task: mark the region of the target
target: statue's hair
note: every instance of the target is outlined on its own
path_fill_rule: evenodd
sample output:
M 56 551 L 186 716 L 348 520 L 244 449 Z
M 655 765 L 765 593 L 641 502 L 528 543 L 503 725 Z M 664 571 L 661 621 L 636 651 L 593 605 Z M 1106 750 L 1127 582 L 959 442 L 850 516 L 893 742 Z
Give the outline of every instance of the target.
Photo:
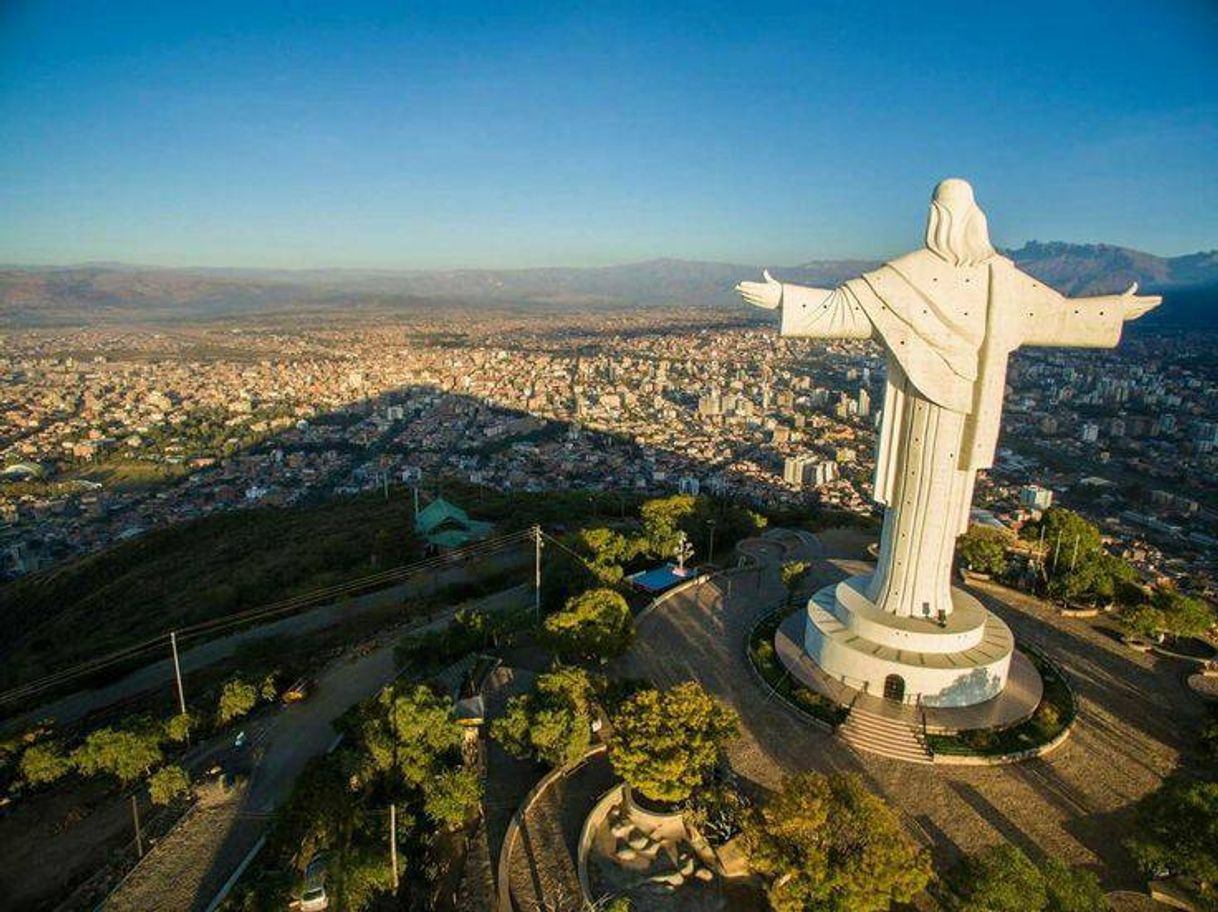
M 926 247 L 952 265 L 970 266 L 983 262 L 995 254 L 989 240 L 987 220 L 984 213 L 975 201 L 971 187 L 965 180 L 946 179 L 937 186 L 931 204 L 925 239 Z

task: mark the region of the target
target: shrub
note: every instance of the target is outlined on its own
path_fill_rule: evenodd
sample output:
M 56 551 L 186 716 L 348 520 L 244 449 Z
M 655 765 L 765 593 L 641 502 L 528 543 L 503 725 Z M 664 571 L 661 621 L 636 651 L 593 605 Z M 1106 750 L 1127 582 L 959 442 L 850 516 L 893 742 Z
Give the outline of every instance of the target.
M 90 733 L 83 744 L 72 753 L 71 761 L 84 776 L 108 772 L 126 785 L 146 774 L 163 759 L 156 734 L 133 730 L 118 730 L 107 727 Z
M 544 629 L 556 652 L 568 659 L 595 659 L 619 656 L 629 648 L 634 636 L 634 625 L 628 604 L 621 594 L 611 589 L 592 589 L 568 600 L 564 609 L 545 618 Z
M 258 698 L 258 690 L 253 684 L 246 682 L 239 678 L 234 678 L 224 684 L 219 698 L 217 710 L 217 723 L 223 725 L 243 717 L 256 705 Z
M 189 792 L 190 782 L 189 775 L 182 769 L 175 765 L 167 765 L 154 772 L 149 779 L 149 789 L 151 800 L 158 805 L 167 805 L 176 798 Z
M 33 744 L 25 750 L 21 756 L 19 768 L 22 779 L 28 784 L 34 786 L 51 783 L 63 777 L 72 767 L 71 760 L 61 752 L 60 745 L 54 741 L 44 741 Z
M 626 700 L 614 717 L 609 758 L 616 773 L 641 794 L 658 801 L 675 802 L 687 799 L 702 783 L 717 761 L 723 744 L 737 732 L 738 718 L 734 710 L 709 695 L 698 683 L 690 681 L 676 686 L 667 691 L 644 690 Z
M 791 777 L 752 819 L 745 832 L 752 868 L 768 880 L 767 896 L 774 912 L 803 912 L 810 909 L 849 910 L 853 912 L 878 912 L 889 909 L 893 902 L 908 903 L 926 887 L 931 875 L 929 860 L 909 841 L 894 813 L 876 796 L 866 790 L 857 774 L 823 774 L 808 772 Z

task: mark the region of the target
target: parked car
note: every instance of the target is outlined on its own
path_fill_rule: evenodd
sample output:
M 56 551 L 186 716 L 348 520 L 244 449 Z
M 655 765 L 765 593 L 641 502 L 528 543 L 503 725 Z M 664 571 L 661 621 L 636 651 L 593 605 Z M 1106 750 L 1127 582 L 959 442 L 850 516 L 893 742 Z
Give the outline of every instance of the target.
M 314 855 L 307 865 L 304 873 L 302 894 L 298 908 L 301 912 L 323 912 L 328 909 L 328 898 L 325 887 L 326 869 L 326 860 L 323 854 L 319 853 Z
M 287 706 L 307 699 L 314 687 L 314 682 L 308 678 L 300 678 L 284 691 L 281 696 L 282 705 Z

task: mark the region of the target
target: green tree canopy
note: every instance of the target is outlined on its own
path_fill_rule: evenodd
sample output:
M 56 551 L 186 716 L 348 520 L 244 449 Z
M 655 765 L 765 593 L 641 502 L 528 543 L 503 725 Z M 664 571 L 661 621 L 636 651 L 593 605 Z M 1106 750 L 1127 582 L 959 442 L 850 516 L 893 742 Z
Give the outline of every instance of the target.
M 1052 857 L 1043 864 L 1042 871 L 1046 893 L 1045 912 L 1107 912 L 1108 906 L 1097 876 L 1089 870 L 1071 867 Z
M 221 726 L 243 717 L 256 705 L 258 698 L 258 689 L 254 684 L 246 682 L 238 677 L 230 680 L 223 685 L 217 707 L 217 721 Z
M 1189 637 L 1198 637 L 1203 635 L 1214 625 L 1215 619 L 1213 608 L 1209 603 L 1201 599 L 1170 590 L 1161 589 L 1156 591 L 1152 599 L 1152 605 L 1162 613 L 1165 626 L 1163 631 L 1174 636 Z
M 1181 777 L 1168 780 L 1162 787 L 1146 797 L 1139 806 L 1133 835 L 1126 844 L 1137 863 L 1148 876 L 1181 875 L 1196 880 L 1204 896 L 1213 899 L 1218 896 L 1218 783 L 1187 780 Z
M 577 536 L 577 549 L 587 556 L 590 568 L 602 585 L 614 585 L 620 581 L 624 574 L 623 566 L 635 558 L 646 545 L 645 540 L 629 538 L 620 532 L 606 528 L 581 529 Z
M 445 770 L 423 783 L 424 799 L 424 810 L 435 822 L 452 827 L 459 826 L 464 822 L 471 809 L 481 798 L 481 783 L 474 771 L 462 768 Z
M 1048 899 L 1043 874 L 1017 846 L 1003 843 L 982 850 L 966 858 L 954 874 L 953 888 L 958 898 L 957 908 L 962 912 L 1037 912 L 1044 909 Z
M 1049 593 L 1052 597 L 1074 602 L 1107 603 L 1123 595 L 1136 580 L 1136 571 L 1125 561 L 1104 551 L 1099 528 L 1072 510 L 1053 506 L 1044 513 L 1040 521 L 1027 523 L 1021 530 L 1021 537 L 1031 540 L 1042 540 L 1046 551 L 1045 562 Z
M 182 743 L 188 739 L 195 724 L 195 718 L 189 713 L 179 713 L 172 716 L 164 722 L 163 729 L 165 739 L 174 743 Z
M 622 595 L 613 589 L 593 589 L 568 599 L 564 609 L 548 616 L 544 623 L 544 629 L 556 652 L 565 658 L 587 660 L 621 655 L 629 648 L 634 636 L 634 623 L 627 603 Z
M 592 682 L 587 673 L 579 668 L 564 667 L 538 677 L 533 693 L 512 697 L 501 717 L 492 722 L 489 733 L 511 754 L 520 757 L 532 756 L 555 767 L 575 762 L 586 753 L 591 743 L 592 701 Z
M 641 794 L 658 801 L 674 802 L 685 800 L 702 784 L 713 767 L 725 742 L 737 732 L 738 718 L 734 710 L 709 695 L 698 683 L 690 681 L 664 691 L 649 689 L 637 692 L 623 702 L 614 716 L 609 758 L 616 773 Z
M 652 555 L 665 558 L 671 557 L 678 543 L 678 533 L 683 530 L 684 522 L 698 513 L 698 498 L 688 495 L 675 495 L 669 497 L 653 499 L 645 502 L 640 509 L 640 515 L 643 523 L 647 549 Z
M 40 741 L 29 746 L 22 754 L 19 764 L 19 768 L 22 780 L 30 785 L 39 785 L 51 783 L 63 777 L 73 766 L 68 757 L 62 753 L 61 747 L 56 741 Z
M 1011 539 L 1010 533 L 1003 529 L 973 523 L 957 541 L 957 552 L 964 565 L 973 572 L 996 575 L 1000 575 L 1006 571 L 1007 567 L 1006 551 Z
M 391 686 L 383 689 L 376 699 L 363 704 L 355 722 L 357 741 L 366 758 L 369 775 L 397 770 L 407 783 L 418 786 L 435 773 L 459 746 L 463 736 L 460 726 L 454 721 L 452 704 L 423 685 L 414 685 L 400 691 Z
M 72 762 L 83 775 L 106 773 L 113 775 L 126 785 L 145 775 L 163 759 L 157 732 L 135 729 L 117 729 L 106 727 L 91 732 L 82 744 L 71 755 Z
M 792 602 L 797 587 L 809 570 L 811 565 L 805 561 L 785 561 L 780 568 L 780 577 L 787 594 L 787 605 Z
M 190 791 L 190 779 L 186 771 L 175 765 L 166 765 L 154 772 L 149 779 L 149 790 L 152 802 L 158 805 L 167 805 L 176 798 Z
M 752 818 L 745 829 L 752 867 L 768 880 L 767 898 L 775 912 L 802 912 L 813 909 L 829 912 L 881 912 L 895 902 L 909 903 L 930 882 L 929 859 L 907 838 L 894 814 L 878 797 L 867 791 L 858 775 L 807 772 L 786 779 L 779 791 Z

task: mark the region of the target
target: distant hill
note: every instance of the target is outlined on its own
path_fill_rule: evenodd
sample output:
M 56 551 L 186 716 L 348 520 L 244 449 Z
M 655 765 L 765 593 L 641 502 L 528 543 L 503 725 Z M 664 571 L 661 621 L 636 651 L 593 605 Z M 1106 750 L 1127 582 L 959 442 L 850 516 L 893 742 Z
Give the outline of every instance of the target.
M 0 325 L 43 325 L 140 320 L 195 320 L 283 314 L 301 315 L 343 312 L 407 313 L 457 307 L 495 307 L 569 310 L 680 305 L 737 306 L 733 284 L 760 274 L 760 266 L 687 260 L 659 259 L 610 267 L 497 270 L 299 270 L 173 269 L 104 264 L 46 268 L 24 267 L 0 268 Z M 1007 253 L 1025 270 L 1069 295 L 1118 292 L 1136 280 L 1146 291 L 1163 291 L 1168 300 L 1147 322 L 1162 325 L 1218 326 L 1218 250 L 1169 258 L 1109 245 L 1030 242 Z M 878 264 L 875 260 L 818 260 L 772 271 L 787 281 L 831 287 Z

